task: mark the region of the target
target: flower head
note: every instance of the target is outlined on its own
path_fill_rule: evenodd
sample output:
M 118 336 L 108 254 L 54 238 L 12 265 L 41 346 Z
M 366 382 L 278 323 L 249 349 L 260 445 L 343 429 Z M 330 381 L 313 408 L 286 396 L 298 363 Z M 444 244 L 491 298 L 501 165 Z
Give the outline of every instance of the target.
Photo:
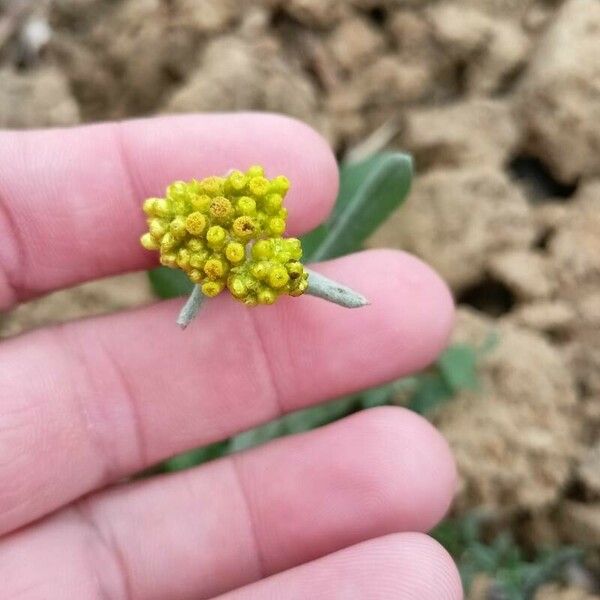
M 143 209 L 147 216 L 148 232 L 141 237 L 141 244 L 146 249 L 159 251 L 161 265 L 183 270 L 194 284 L 199 285 L 206 296 L 216 296 L 227 288 L 234 297 L 248 305 L 271 304 L 284 293 L 293 296 L 301 295 L 308 287 L 308 275 L 300 261 L 302 250 L 300 240 L 282 237 L 286 229 L 287 211 L 282 204 L 290 185 L 288 179 L 282 176 L 269 180 L 260 166 L 252 166 L 245 172 L 234 170 L 225 177 L 209 177 L 200 181 L 176 182 L 167 187 L 165 198 L 149 198 L 144 202 Z

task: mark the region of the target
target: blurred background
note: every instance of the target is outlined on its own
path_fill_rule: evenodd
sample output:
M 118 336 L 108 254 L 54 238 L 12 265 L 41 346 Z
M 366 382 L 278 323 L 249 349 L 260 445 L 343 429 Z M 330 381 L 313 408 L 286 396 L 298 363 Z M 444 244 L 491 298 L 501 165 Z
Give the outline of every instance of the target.
M 267 427 L 160 466 L 171 471 L 287 433 L 316 426 L 349 412 L 382 403 L 403 403 L 431 418 L 449 440 L 459 464 L 460 484 L 452 516 L 434 533 L 456 557 L 472 600 L 600 600 L 600 47 L 600 0 L 5 0 L 0 2 L 0 127 L 15 128 L 47 127 L 162 113 L 256 109 L 286 113 L 311 124 L 329 140 L 341 162 L 359 160 L 384 150 L 401 149 L 415 156 L 416 176 L 408 201 L 381 226 L 367 244 L 410 250 L 433 265 L 451 285 L 460 308 L 453 344 L 442 359 L 427 372 Z M 146 303 L 155 298 L 146 273 L 90 283 L 24 305 L 0 317 L 0 337 L 8 337 L 41 325 Z

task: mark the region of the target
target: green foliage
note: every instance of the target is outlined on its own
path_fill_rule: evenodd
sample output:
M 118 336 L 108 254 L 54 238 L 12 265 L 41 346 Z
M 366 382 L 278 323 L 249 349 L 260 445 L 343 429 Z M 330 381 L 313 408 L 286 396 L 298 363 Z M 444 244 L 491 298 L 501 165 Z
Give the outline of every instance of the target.
M 439 358 L 431 372 L 426 373 L 412 379 L 413 387 L 412 394 L 408 405 L 411 409 L 420 414 L 425 414 L 452 398 L 455 394 L 462 390 L 477 390 L 477 382 L 476 364 L 477 360 L 477 350 L 469 345 L 458 344 L 449 347 Z
M 565 565 L 581 559 L 582 554 L 580 550 L 570 547 L 541 551 L 530 557 L 516 544 L 509 534 L 503 533 L 486 543 L 481 532 L 482 519 L 476 515 L 472 514 L 459 519 L 447 519 L 434 530 L 433 535 L 450 553 L 457 561 L 465 589 L 468 591 L 475 577 L 480 574 L 488 575 L 492 581 L 493 597 L 499 600 L 531 600 L 539 586 L 549 582 L 559 580 Z
M 159 298 L 168 299 L 180 296 L 188 295 L 192 292 L 193 285 L 187 276 L 183 271 L 176 269 L 172 269 L 162 266 L 149 271 L 148 274 L 153 291 Z
M 410 189 L 413 172 L 412 158 L 408 155 L 397 152 L 385 152 L 373 156 L 361 162 L 342 165 L 340 169 L 340 189 L 334 209 L 328 221 L 302 239 L 306 260 L 317 261 L 336 257 L 361 249 L 364 242 L 378 227 L 405 199 Z

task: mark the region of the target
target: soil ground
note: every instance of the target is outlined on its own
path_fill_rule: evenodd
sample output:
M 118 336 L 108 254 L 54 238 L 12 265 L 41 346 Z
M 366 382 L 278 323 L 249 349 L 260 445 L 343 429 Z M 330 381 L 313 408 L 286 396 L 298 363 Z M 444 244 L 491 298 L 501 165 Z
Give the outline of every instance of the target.
M 383 226 L 370 243 L 410 250 L 433 264 L 451 285 L 460 308 L 455 340 L 481 345 L 492 330 L 500 341 L 481 363 L 482 391 L 462 394 L 432 416 L 454 447 L 462 480 L 454 510 L 459 514 L 482 508 L 526 545 L 575 544 L 597 552 L 600 547 L 600 57 L 600 1 L 591 0 L 252 0 L 242 3 L 231 0 L 0 0 L 0 127 L 32 128 L 173 112 L 254 109 L 284 112 L 310 123 L 327 137 L 341 158 L 362 153 L 367 139 L 373 147 L 401 148 L 415 155 L 418 174 L 409 202 Z M 0 319 L 0 336 L 15 335 L 30 328 L 148 302 L 152 298 L 144 276 L 134 274 L 66 290 L 22 306 Z M 593 592 L 549 586 L 538 598 L 591 599 Z

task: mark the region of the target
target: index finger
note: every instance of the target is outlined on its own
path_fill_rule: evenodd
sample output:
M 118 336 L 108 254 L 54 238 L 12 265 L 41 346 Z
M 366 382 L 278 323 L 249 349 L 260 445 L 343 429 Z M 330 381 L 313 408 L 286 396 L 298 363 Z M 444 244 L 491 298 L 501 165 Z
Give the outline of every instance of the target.
M 121 272 L 147 268 L 156 263 L 156 256 L 140 248 L 138 238 L 145 228 L 141 202 L 145 197 L 162 195 L 169 182 L 222 174 L 232 168 L 243 169 L 257 163 L 265 166 L 268 177 L 285 174 L 293 183 L 285 202 L 289 211 L 290 235 L 313 229 L 328 214 L 337 192 L 337 169 L 334 158 L 325 141 L 308 126 L 287 117 L 270 114 L 237 113 L 175 116 L 63 129 L 0 133 L 0 311 L 33 296 L 88 280 Z

